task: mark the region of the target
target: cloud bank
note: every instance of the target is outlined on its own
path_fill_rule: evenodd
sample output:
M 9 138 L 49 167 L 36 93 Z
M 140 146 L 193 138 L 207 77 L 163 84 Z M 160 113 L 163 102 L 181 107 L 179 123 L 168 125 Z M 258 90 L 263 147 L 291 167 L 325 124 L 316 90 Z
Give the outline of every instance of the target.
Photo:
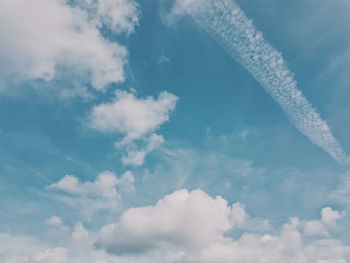
M 230 205 L 222 196 L 212 197 L 200 189 L 191 191 L 182 189 L 165 196 L 153 205 L 142 207 L 131 208 L 122 213 L 117 222 L 104 226 L 97 235 L 86 229 L 80 221 L 71 226 L 63 224 L 61 218 L 53 217 L 46 220 L 50 231 L 55 230 L 55 242 L 60 235 L 65 242 L 59 246 L 44 242 L 28 237 L 0 234 L 0 261 L 7 263 L 41 263 L 45 262 L 86 263 L 143 263 L 156 262 L 179 263 L 262 263 L 266 262 L 273 263 L 343 263 L 348 262 L 350 254 L 350 247 L 345 245 L 340 241 L 331 237 L 341 213 L 329 207 L 322 209 L 320 219 L 307 221 L 294 217 L 279 228 L 264 234 L 257 234 L 247 228 L 248 220 L 255 219 L 247 213 L 243 204 L 237 203 Z M 245 230 L 239 237 L 233 238 L 231 233 L 236 230 Z
M 291 218 L 289 222 L 283 225 L 278 235 L 267 234 L 261 235 L 250 233 L 245 233 L 238 239 L 234 239 L 223 234 L 233 229 L 243 228 L 248 216 L 242 204 L 237 203 L 232 206 L 228 205 L 227 201 L 219 196 L 213 198 L 201 190 L 194 190 L 190 192 L 186 190 L 179 190 L 161 199 L 153 206 L 131 208 L 122 214 L 118 223 L 105 226 L 100 233 L 96 245 L 115 255 L 129 254 L 147 255 L 150 251 L 162 253 L 167 262 L 201 263 L 218 262 L 226 263 L 243 262 L 272 262 L 296 262 L 300 263 L 313 262 L 346 262 L 350 252 L 350 248 L 333 239 L 311 239 L 306 236 L 327 236 L 326 232 L 329 228 L 329 218 L 333 218 L 338 212 L 328 208 L 322 210 L 322 220 L 303 221 L 297 218 Z
M 298 88 L 293 74 L 284 60 L 281 53 L 272 47 L 264 38 L 261 32 L 258 31 L 237 4 L 230 0 L 178 0 L 175 5 L 173 11 L 173 15 L 182 14 L 188 14 L 196 21 L 198 25 L 206 31 L 236 59 L 261 85 L 273 98 L 280 106 L 297 129 L 309 138 L 312 142 L 320 147 L 328 153 L 338 162 L 342 164 L 350 164 L 349 158 L 332 134 L 327 122 L 324 121 Z

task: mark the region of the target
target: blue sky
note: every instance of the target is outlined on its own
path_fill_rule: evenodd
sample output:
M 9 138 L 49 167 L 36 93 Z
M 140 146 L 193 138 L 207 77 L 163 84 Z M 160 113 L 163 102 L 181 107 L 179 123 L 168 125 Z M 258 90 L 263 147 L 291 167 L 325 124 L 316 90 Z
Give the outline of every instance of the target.
M 0 0 L 0 36 L 3 43 L 0 49 L 0 261 L 7 263 L 54 263 L 183 262 L 187 263 L 232 262 L 298 262 L 337 263 L 350 261 L 349 202 L 350 193 L 349 156 L 350 151 L 349 84 L 350 39 L 348 33 L 350 5 L 346 1 L 300 0 L 285 2 L 274 0 L 154 0 L 150 1 L 118 0 Z

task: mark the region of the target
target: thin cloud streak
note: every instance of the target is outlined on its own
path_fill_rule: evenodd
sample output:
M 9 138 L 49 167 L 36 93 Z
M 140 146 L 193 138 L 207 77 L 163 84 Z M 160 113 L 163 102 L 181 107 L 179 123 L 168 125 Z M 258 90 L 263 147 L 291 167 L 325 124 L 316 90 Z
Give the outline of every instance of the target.
M 350 164 L 350 158 L 342 149 L 340 145 L 332 134 L 327 122 L 321 119 L 320 115 L 297 87 L 297 83 L 292 72 L 290 70 L 281 53 L 271 46 L 264 38 L 261 32 L 258 31 L 237 4 L 230 0 L 178 0 L 173 10 L 174 14 L 185 13 L 189 15 L 222 46 L 252 75 L 280 106 L 287 116 L 300 132 L 307 136 L 310 140 L 332 156 L 338 163 L 346 165 Z

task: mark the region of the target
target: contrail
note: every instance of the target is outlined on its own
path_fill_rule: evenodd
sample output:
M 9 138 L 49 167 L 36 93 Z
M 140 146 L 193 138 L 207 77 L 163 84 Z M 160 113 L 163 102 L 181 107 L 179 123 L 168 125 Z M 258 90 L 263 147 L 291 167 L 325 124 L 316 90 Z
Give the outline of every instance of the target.
M 311 140 L 315 144 L 331 155 L 338 163 L 345 164 L 349 164 L 350 157 L 344 152 L 338 142 L 334 137 L 326 121 L 322 120 L 318 112 L 313 107 L 298 88 L 294 75 L 289 69 L 280 52 L 271 46 L 264 38 L 261 32 L 256 29 L 253 24 L 235 2 L 228 0 L 178 0 L 174 8 L 174 13 L 178 12 L 185 13 L 191 16 L 198 25 L 206 31 L 221 45 L 252 75 L 280 106 L 297 129 Z

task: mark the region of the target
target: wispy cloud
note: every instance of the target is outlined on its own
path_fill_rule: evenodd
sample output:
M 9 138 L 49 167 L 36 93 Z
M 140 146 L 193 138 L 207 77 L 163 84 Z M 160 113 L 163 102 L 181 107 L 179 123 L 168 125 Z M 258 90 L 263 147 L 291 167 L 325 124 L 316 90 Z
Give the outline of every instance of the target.
M 349 164 L 350 157 L 344 152 L 338 142 L 332 134 L 327 122 L 321 119 L 320 115 L 297 87 L 297 83 L 292 72 L 283 58 L 282 54 L 270 45 L 264 38 L 261 32 L 258 31 L 237 4 L 230 0 L 178 0 L 174 8 L 174 14 L 188 14 L 196 21 L 198 25 L 206 31 L 236 59 L 261 85 L 273 98 L 280 106 L 297 129 L 309 138 L 312 142 L 320 147 L 328 153 L 338 162 L 342 164 Z
M 116 209 L 121 202 L 122 198 L 122 193 L 130 192 L 134 190 L 134 185 L 135 179 L 133 175 L 130 171 L 125 172 L 122 176 L 118 177 L 113 172 L 106 171 L 99 173 L 94 181 L 82 182 L 76 177 L 72 175 L 67 175 L 58 181 L 47 186 L 47 190 L 52 190 L 56 192 L 55 197 L 59 200 L 71 206 L 82 213 L 89 220 L 94 216 L 96 211 L 111 210 Z

